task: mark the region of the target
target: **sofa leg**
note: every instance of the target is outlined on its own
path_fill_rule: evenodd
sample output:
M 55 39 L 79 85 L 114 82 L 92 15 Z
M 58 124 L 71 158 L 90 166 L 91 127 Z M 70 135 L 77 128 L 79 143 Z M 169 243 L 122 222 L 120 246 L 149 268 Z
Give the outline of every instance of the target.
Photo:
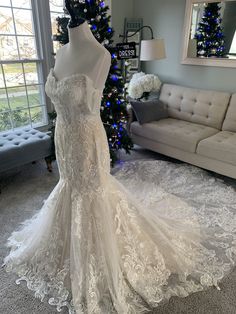
M 52 172 L 52 163 L 50 158 L 48 157 L 45 158 L 45 159 L 47 166 L 47 170 L 50 172 Z

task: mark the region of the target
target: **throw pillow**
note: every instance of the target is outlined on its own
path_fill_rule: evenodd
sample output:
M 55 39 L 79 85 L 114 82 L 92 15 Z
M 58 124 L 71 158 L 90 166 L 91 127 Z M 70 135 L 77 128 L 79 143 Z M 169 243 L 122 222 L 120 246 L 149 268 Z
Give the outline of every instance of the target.
M 168 110 L 165 104 L 163 104 L 160 100 L 144 101 L 145 102 L 140 101 L 136 101 L 132 100 L 130 103 L 139 123 L 142 124 L 147 123 L 153 121 L 157 121 L 161 119 L 168 118 Z

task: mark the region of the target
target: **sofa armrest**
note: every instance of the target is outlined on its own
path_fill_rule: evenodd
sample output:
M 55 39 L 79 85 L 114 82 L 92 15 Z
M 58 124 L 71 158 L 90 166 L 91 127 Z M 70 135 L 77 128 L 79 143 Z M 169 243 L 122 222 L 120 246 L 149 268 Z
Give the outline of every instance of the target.
M 137 120 L 136 119 L 136 118 L 133 110 L 131 106 L 129 105 L 128 104 L 126 111 L 127 109 L 127 122 L 126 126 L 129 137 L 130 135 L 130 127 L 132 122 Z

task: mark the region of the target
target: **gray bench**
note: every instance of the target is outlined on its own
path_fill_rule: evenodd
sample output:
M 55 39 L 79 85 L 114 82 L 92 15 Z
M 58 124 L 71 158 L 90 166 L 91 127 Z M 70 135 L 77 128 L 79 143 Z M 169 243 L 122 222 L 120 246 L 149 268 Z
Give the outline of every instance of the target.
M 52 145 L 51 138 L 48 134 L 29 127 L 25 127 L 14 131 L 9 131 L 0 133 L 0 172 L 2 172 L 18 166 L 20 166 L 40 159 L 45 158 L 47 164 L 47 168 L 50 172 L 52 170 L 51 166 L 51 162 L 49 157 L 52 152 Z

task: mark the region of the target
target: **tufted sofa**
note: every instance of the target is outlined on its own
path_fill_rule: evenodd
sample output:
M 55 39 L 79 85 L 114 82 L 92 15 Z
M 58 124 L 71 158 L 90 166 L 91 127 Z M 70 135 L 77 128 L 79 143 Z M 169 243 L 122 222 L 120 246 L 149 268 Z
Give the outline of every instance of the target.
M 168 118 L 157 121 L 154 121 L 140 125 L 135 119 L 134 114 L 130 108 L 129 113 L 129 117 L 128 130 L 133 141 L 135 143 L 146 148 L 186 162 L 230 177 L 236 178 L 236 94 L 231 95 L 230 93 L 196 89 L 170 84 L 163 84 L 160 94 L 160 100 L 168 107 Z
M 38 160 L 42 158 L 45 158 L 51 155 L 51 139 L 48 134 L 29 127 L 18 129 L 19 130 L 4 132 L 0 133 L 0 172 L 2 172 L 21 165 Z M 48 170 L 51 171 L 51 167 L 50 160 L 46 159 Z

